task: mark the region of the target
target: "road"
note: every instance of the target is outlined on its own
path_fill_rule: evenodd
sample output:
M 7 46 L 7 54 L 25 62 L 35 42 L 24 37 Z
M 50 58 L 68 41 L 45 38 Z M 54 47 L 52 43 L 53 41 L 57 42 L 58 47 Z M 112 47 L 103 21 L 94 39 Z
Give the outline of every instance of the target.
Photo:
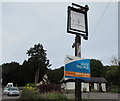
M 12 96 L 4 95 L 3 94 L 2 99 L 19 99 L 19 96 Z
M 102 99 L 106 100 L 104 99 L 108 100 L 107 99 L 111 100 L 115 101 L 113 100 L 118 100 L 119 98 L 119 101 L 120 101 L 120 94 L 114 93 L 107 93 L 109 92 L 104 93 L 96 92 L 97 93 L 93 93 L 89 92 L 91 93 L 82 93 L 82 99 Z M 73 94 L 65 94 L 68 98 L 69 99 L 74 99 L 75 97 L 75 95 Z

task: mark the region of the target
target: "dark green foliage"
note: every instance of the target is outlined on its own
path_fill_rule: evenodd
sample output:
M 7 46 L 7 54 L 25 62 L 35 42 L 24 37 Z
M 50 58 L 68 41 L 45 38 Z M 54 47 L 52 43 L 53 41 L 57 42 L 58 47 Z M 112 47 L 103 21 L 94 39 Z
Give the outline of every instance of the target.
M 3 85 L 5 85 L 9 82 L 13 82 L 16 87 L 16 83 L 18 86 L 23 86 L 27 84 L 27 83 L 31 83 L 35 81 L 34 80 L 35 70 L 33 69 L 31 64 L 30 64 L 26 61 L 24 61 L 23 65 L 19 65 L 19 63 L 13 62 L 5 64 L 2 65 L 2 73 L 3 83 L 2 81 Z
M 33 83 L 35 80 L 35 70 L 33 66 L 29 61 L 30 60 L 27 61 L 25 60 L 22 65 L 22 71 L 21 69 L 22 77 L 23 82 L 24 80 L 25 85 L 28 83 Z
M 105 67 L 104 69 L 103 65 L 100 60 L 92 59 L 91 58 L 90 62 L 91 76 L 94 77 L 104 77 L 105 73 Z
M 43 99 L 40 95 L 38 91 L 34 90 L 27 89 L 23 89 L 21 95 L 20 94 L 20 99 Z
M 64 66 L 61 67 L 61 68 L 53 70 L 47 70 L 48 79 L 49 79 L 51 83 L 55 83 L 56 84 L 60 83 L 60 79 L 61 81 L 64 75 Z
M 61 88 L 60 85 L 52 84 L 43 84 L 38 87 L 40 93 L 46 93 L 55 91 L 56 92 L 61 92 Z
M 114 93 L 120 93 L 120 89 L 119 86 L 117 87 L 111 87 L 109 90 L 109 92 Z
M 110 86 L 111 85 L 118 85 L 119 84 L 119 80 L 120 76 L 118 66 L 109 66 L 109 67 L 106 73 L 106 78 Z
M 14 62 L 10 62 L 12 63 L 7 63 L 2 65 L 2 73 L 3 83 L 2 81 L 3 85 L 5 85 L 9 82 L 13 82 L 15 84 L 13 85 L 20 84 L 21 83 L 22 85 L 21 79 L 20 81 L 21 77 L 21 69 L 22 69 L 20 65 L 18 64 L 20 63 Z
M 27 52 L 28 56 L 30 56 L 29 60 L 28 60 L 30 64 L 32 64 L 33 67 L 35 71 L 35 83 L 36 83 L 40 82 L 45 74 L 45 72 L 47 68 L 48 67 L 52 66 L 49 64 L 49 61 L 46 56 L 47 56 L 46 49 L 45 51 L 42 44 L 35 44 L 34 47 L 30 48 Z
M 59 93 L 53 92 L 54 93 L 50 93 L 48 96 L 49 99 L 60 101 L 67 101 L 67 97 Z
M 91 76 L 94 77 L 104 77 L 107 81 L 108 87 L 111 85 L 119 85 L 120 81 L 119 77 L 120 79 L 120 74 L 119 76 L 120 72 L 119 69 L 120 67 L 116 64 L 114 63 L 118 63 L 114 61 L 117 61 L 115 60 L 111 60 L 115 62 L 113 63 L 116 65 L 110 66 L 103 66 L 103 65 L 100 60 L 91 59 L 90 63 L 91 61 L 90 65 L 91 69 Z

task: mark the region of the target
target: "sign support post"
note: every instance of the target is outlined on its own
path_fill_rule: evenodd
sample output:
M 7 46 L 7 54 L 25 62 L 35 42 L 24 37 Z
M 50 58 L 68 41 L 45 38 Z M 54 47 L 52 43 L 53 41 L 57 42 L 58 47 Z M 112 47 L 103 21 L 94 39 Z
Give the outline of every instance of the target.
M 75 96 L 76 100 L 81 100 L 82 99 L 81 90 L 81 79 L 75 79 Z M 81 37 L 78 35 L 76 35 L 75 40 L 75 56 L 80 57 L 81 57 Z
M 85 7 L 79 5 L 74 3 L 72 3 L 72 7 L 68 6 L 68 17 L 67 28 L 67 32 L 73 34 L 77 35 L 76 36 L 75 39 L 75 43 L 71 46 L 74 48 L 75 46 L 75 56 L 77 57 L 81 57 L 81 37 L 82 35 L 84 39 L 87 40 L 88 40 L 88 29 L 87 16 L 87 12 L 89 9 L 88 5 L 85 5 Z M 75 79 L 75 99 L 78 101 L 80 101 L 82 99 L 81 90 L 81 83 L 82 79 L 76 78 Z M 68 73 L 69 75 L 67 76 L 71 76 L 71 72 L 70 74 Z M 73 74 L 74 76 L 74 73 Z

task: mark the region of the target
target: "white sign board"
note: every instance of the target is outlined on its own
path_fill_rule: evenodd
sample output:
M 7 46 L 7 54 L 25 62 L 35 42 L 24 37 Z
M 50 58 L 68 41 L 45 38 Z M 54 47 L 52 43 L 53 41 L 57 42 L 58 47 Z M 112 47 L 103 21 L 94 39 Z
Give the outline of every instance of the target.
M 75 30 L 84 31 L 85 31 L 85 14 L 84 14 L 74 11 L 71 10 L 71 22 L 70 20 L 71 23 L 70 28 Z

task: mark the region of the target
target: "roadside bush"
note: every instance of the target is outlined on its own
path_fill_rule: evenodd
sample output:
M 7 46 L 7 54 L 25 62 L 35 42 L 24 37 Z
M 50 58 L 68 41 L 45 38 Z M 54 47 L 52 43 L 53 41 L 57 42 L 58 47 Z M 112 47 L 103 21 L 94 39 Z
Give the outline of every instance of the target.
M 39 93 L 38 91 L 29 89 L 27 88 L 23 89 L 23 90 L 21 94 L 20 99 L 42 99 L 42 98 Z
M 58 100 L 63 101 L 67 100 L 67 97 L 66 96 L 59 93 L 53 92 L 52 93 L 48 93 L 48 99 L 58 99 L 56 100 L 60 101 Z
M 36 89 L 36 85 L 31 83 L 29 83 L 23 88 L 34 89 L 32 90 Z
M 66 96 L 61 94 L 57 92 L 46 93 L 42 94 L 44 93 L 39 93 L 38 91 L 29 89 L 28 88 L 24 88 L 21 94 L 20 99 L 21 101 L 25 101 L 23 100 L 26 99 L 30 100 L 31 99 L 32 100 L 37 99 L 42 101 L 45 100 L 43 101 L 47 100 L 48 100 L 48 101 L 53 99 L 57 101 L 66 101 L 67 99 L 67 97 Z
M 53 92 L 61 92 L 61 88 L 60 85 L 54 84 L 41 84 L 43 85 L 39 85 L 38 88 L 40 93 L 44 93 Z
M 114 93 L 120 93 L 120 88 L 118 87 L 112 87 L 109 91 L 109 92 Z

